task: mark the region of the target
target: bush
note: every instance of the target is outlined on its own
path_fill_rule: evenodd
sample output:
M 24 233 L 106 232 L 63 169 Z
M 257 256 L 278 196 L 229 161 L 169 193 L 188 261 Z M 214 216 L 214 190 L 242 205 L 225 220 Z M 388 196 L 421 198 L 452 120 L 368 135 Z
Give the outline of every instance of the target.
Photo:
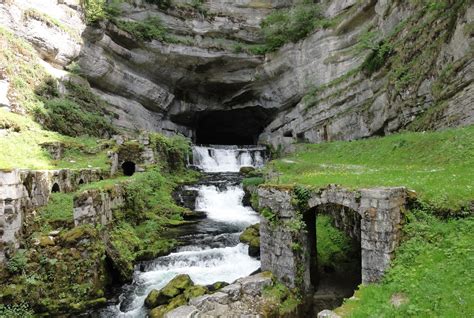
M 304 38 L 318 26 L 322 20 L 322 16 L 320 6 L 310 1 L 306 0 L 300 4 L 298 4 L 290 9 L 281 9 L 276 11 L 265 18 L 261 25 L 266 45 L 268 51 L 273 51 L 289 42 L 296 42 Z
M 45 110 L 35 110 L 35 117 L 47 128 L 65 135 L 76 137 L 82 135 L 87 135 L 101 137 L 108 137 L 114 129 L 109 121 L 104 118 L 102 113 L 88 111 L 72 100 L 67 98 L 55 98 L 45 102 Z
M 380 36 L 378 32 L 373 31 L 371 32 L 366 32 L 362 34 L 359 40 L 357 47 L 359 51 L 368 50 L 372 50 L 362 65 L 362 70 L 368 74 L 372 74 L 380 69 L 385 65 L 386 61 L 393 51 L 392 47 L 387 40 L 379 40 Z
M 121 0 L 113 0 L 107 3 L 107 0 L 81 0 L 81 5 L 83 9 L 87 25 L 89 25 L 97 23 L 106 19 L 111 19 L 116 17 L 120 15 L 121 11 L 119 7 Z
M 34 111 L 36 120 L 43 124 L 47 129 L 56 131 L 62 134 L 75 137 L 82 135 L 87 135 L 99 137 L 107 137 L 115 133 L 114 129 L 109 118 L 107 117 L 110 113 L 106 110 L 107 103 L 92 92 L 89 87 L 79 84 L 68 82 L 65 84 L 68 91 L 65 96 L 60 97 L 55 84 L 49 80 L 37 88 L 35 92 L 44 102 L 44 109 L 38 107 Z
M 150 17 L 142 21 L 125 21 L 121 20 L 116 22 L 117 26 L 123 30 L 131 34 L 136 38 L 143 41 L 159 40 L 162 41 L 170 41 L 170 39 L 167 35 L 167 29 L 163 25 L 161 20 L 157 17 Z
M 24 250 L 19 250 L 8 260 L 7 265 L 7 269 L 10 273 L 15 274 L 21 273 L 25 268 L 27 264 L 27 258 Z
M 34 316 L 33 312 L 31 310 L 27 304 L 20 304 L 8 305 L 0 304 L 0 317 L 3 318 L 33 318 Z

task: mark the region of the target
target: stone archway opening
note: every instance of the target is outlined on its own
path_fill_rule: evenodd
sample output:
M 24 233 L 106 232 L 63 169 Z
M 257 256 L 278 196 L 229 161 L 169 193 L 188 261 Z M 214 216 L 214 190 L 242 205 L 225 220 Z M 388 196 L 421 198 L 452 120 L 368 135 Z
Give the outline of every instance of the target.
M 81 178 L 78 183 L 79 185 L 83 185 L 84 184 L 84 180 Z
M 135 173 L 136 169 L 136 165 L 134 162 L 130 161 L 126 161 L 121 165 L 123 173 L 126 176 L 131 176 Z
M 60 192 L 60 187 L 58 183 L 54 183 L 51 190 L 52 193 L 56 193 Z
M 343 299 L 351 296 L 358 285 L 362 282 L 361 265 L 361 217 L 357 211 L 338 204 L 329 203 L 317 206 L 307 211 L 303 216 L 307 231 L 307 249 L 309 253 L 309 270 L 311 284 L 315 292 L 313 304 L 315 312 L 327 308 L 334 308 L 342 304 Z

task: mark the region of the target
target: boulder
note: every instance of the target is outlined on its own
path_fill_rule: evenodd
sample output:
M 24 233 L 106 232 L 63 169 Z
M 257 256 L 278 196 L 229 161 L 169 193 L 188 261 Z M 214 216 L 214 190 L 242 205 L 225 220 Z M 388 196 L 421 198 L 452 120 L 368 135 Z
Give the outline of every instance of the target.
M 222 288 L 230 284 L 226 283 L 228 282 L 224 282 L 220 281 L 221 282 L 216 282 L 210 285 L 206 286 L 209 292 L 212 292 L 210 293 L 217 291 Z
M 255 257 L 259 256 L 260 254 L 260 241 L 259 224 L 254 224 L 245 229 L 243 233 L 239 236 L 240 242 L 250 245 L 249 246 L 249 250 L 248 252 L 250 256 Z
M 184 291 L 184 296 L 185 296 L 187 300 L 200 296 L 201 296 L 207 293 L 208 289 L 204 286 L 199 285 L 195 285 L 190 287 Z
M 247 175 L 255 170 L 255 168 L 251 166 L 243 166 L 242 168 L 241 166 L 239 173 L 242 175 L 247 176 Z
M 179 295 L 183 294 L 186 290 L 193 286 L 194 284 L 189 275 L 181 274 L 172 279 L 166 286 L 159 291 L 155 289 L 150 292 L 145 300 L 145 307 L 152 308 L 167 304 L 171 304 L 172 300 Z

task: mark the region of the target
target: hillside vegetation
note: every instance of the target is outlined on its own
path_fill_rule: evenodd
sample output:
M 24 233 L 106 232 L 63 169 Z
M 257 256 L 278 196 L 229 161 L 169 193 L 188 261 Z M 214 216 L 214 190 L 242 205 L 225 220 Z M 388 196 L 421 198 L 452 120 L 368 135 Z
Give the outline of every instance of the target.
M 275 171 L 280 175 L 269 182 L 283 184 L 300 184 L 323 188 L 329 184 L 337 184 L 350 188 L 389 186 L 404 186 L 416 192 L 419 200 L 428 204 L 444 213 L 456 213 L 469 210 L 473 200 L 474 186 L 474 125 L 465 128 L 451 129 L 438 132 L 412 133 L 403 133 L 386 137 L 347 142 L 340 141 L 321 144 L 301 144 L 297 146 L 298 150 L 293 154 L 271 162 L 266 169 Z

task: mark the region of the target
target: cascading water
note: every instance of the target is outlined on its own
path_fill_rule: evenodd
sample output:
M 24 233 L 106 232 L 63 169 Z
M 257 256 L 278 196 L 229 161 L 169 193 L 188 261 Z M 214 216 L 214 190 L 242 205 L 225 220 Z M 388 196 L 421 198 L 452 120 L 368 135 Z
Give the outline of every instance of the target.
M 241 185 L 234 181 L 240 168 L 246 166 L 261 167 L 264 162 L 264 148 L 256 147 L 216 146 L 203 147 L 199 146 L 193 146 L 193 165 L 199 168 L 205 173 L 211 176 L 212 182 L 195 186 L 198 191 L 198 196 L 196 200 L 196 210 L 206 212 L 207 217 L 199 222 L 193 229 L 194 233 L 187 238 L 189 244 L 180 248 L 175 253 L 141 264 L 134 274 L 133 284 L 123 286 L 119 304 L 107 307 L 100 312 L 100 317 L 146 317 L 147 311 L 143 304 L 146 297 L 152 289 L 160 289 L 174 277 L 179 274 L 188 274 L 196 284 L 206 285 L 221 281 L 230 283 L 241 277 L 249 275 L 260 267 L 260 262 L 248 255 L 248 246 L 239 242 L 239 236 L 242 230 L 248 226 L 259 222 L 258 215 L 251 209 L 242 205 L 242 200 L 244 193 Z

